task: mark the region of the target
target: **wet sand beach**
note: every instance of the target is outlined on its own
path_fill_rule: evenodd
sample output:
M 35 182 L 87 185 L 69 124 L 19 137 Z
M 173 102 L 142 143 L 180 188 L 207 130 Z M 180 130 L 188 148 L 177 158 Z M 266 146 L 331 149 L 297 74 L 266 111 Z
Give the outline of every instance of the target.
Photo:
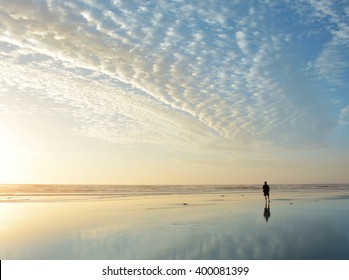
M 0 259 L 92 259 L 121 259 L 128 260 L 157 259 L 245 259 L 249 260 L 262 259 L 272 260 L 285 259 L 349 259 L 349 185 L 285 185 L 271 186 L 271 201 L 269 206 L 265 204 L 261 186 L 80 186 L 43 186 L 27 185 L 15 186 L 0 186 Z

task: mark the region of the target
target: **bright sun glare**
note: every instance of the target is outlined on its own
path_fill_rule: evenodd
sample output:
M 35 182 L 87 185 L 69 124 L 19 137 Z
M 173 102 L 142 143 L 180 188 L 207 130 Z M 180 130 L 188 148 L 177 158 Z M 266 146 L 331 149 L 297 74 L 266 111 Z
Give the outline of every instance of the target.
M 11 173 L 12 167 L 16 159 L 15 138 L 14 133 L 11 132 L 9 128 L 0 125 L 0 184 L 2 183 L 6 183 L 7 180 L 12 177 Z

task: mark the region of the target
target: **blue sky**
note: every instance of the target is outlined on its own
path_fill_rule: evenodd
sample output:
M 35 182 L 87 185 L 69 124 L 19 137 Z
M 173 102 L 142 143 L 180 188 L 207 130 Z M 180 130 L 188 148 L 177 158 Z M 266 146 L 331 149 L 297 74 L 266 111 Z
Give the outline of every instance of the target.
M 349 87 L 349 5 L 348 1 L 136 1 L 96 1 L 13 0 L 0 2 L 0 120 L 3 182 L 122 183 L 256 183 L 268 179 L 279 182 L 348 182 L 349 158 Z

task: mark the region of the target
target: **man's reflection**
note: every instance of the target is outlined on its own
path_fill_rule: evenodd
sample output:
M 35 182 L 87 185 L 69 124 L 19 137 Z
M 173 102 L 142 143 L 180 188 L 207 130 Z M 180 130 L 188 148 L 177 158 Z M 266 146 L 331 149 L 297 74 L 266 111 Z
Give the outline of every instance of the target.
M 266 221 L 267 222 L 268 222 L 268 218 L 269 220 L 271 214 L 270 213 L 270 202 L 266 202 L 264 207 L 264 211 L 263 215 Z

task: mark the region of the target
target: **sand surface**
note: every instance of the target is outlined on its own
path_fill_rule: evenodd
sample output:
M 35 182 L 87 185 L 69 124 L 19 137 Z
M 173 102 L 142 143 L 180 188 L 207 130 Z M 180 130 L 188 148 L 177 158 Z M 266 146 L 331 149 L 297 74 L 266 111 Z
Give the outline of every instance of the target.
M 344 185 L 320 186 L 294 186 L 288 185 L 272 186 L 270 207 L 265 207 L 265 202 L 259 186 L 72 186 L 0 186 L 0 259 L 173 259 L 349 259 L 349 187 Z

